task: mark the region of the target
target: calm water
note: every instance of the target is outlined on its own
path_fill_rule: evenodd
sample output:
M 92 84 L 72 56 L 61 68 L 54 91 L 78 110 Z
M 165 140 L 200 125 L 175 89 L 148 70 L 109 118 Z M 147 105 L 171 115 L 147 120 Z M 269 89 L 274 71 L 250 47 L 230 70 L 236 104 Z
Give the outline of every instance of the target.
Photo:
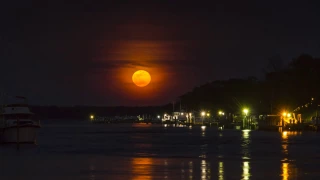
M 85 122 L 57 122 L 49 121 L 43 123 L 43 128 L 39 130 L 38 146 L 23 145 L 19 153 L 15 150 L 15 146 L 0 146 L 0 180 L 15 179 L 53 179 L 65 180 L 69 179 L 110 180 L 114 179 L 127 180 L 172 179 L 282 179 L 320 179 L 318 171 L 320 167 L 320 133 L 306 132 L 300 133 L 290 132 L 286 133 L 254 131 L 241 131 L 229 130 L 219 131 L 208 128 L 203 130 L 199 127 L 191 129 L 187 127 L 182 128 L 164 127 L 160 125 L 150 125 L 142 124 L 96 125 Z

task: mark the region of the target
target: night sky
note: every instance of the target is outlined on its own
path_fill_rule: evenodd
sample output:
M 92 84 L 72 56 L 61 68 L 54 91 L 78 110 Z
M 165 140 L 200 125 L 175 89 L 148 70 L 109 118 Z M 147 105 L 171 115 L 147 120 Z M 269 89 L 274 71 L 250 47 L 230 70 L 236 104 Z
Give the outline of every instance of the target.
M 1 61 L 0 72 L 0 90 L 10 94 L 27 96 L 32 104 L 45 105 L 125 105 L 133 106 L 150 105 L 159 105 L 171 102 L 181 95 L 195 87 L 213 80 L 225 80 L 231 78 L 243 78 L 251 75 L 262 78 L 262 68 L 266 67 L 268 58 L 280 55 L 286 64 L 293 58 L 303 53 L 308 53 L 313 56 L 320 57 L 320 3 L 316 1 L 255 1 L 215 1 L 205 4 L 195 1 L 189 4 L 184 1 L 161 1 L 162 3 L 144 3 L 137 1 L 133 3 L 111 3 L 111 1 L 40 1 L 12 0 L 1 3 L 0 8 L 1 17 L 0 40 L 0 57 Z M 132 73 L 140 69 L 146 70 L 152 75 L 152 81 L 148 86 L 141 88 L 134 85 L 131 80 Z

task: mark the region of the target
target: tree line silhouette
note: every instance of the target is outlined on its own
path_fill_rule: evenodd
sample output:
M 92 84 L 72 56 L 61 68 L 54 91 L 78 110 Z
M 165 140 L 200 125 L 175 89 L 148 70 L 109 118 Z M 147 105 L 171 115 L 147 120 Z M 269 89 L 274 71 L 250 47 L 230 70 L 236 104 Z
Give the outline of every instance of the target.
M 254 77 L 249 77 L 245 79 L 230 79 L 225 81 L 217 80 L 195 88 L 191 91 L 179 97 L 179 99 L 186 109 L 201 110 L 208 110 L 214 112 L 221 110 L 232 113 L 240 113 L 244 107 L 249 108 L 253 114 L 277 114 L 282 111 L 290 111 L 297 110 L 298 113 L 302 113 L 311 109 L 315 109 L 319 105 L 320 85 L 320 58 L 315 58 L 307 54 L 302 54 L 294 59 L 285 67 L 280 57 L 270 58 L 267 68 L 263 69 L 265 77 L 262 81 Z M 308 103 L 309 108 L 301 108 Z M 169 104 L 166 109 L 170 109 Z

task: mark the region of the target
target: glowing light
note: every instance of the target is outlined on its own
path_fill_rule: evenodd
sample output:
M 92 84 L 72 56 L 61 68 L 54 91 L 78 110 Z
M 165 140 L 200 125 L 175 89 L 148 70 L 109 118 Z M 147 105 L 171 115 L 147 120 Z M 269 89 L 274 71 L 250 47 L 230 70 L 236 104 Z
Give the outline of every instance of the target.
M 157 118 L 160 119 L 160 115 L 158 115 Z
M 90 118 L 91 120 L 94 119 L 94 115 L 90 115 Z
M 201 111 L 201 116 L 205 116 L 206 113 L 203 111 L 202 113 Z
M 184 115 L 184 113 L 181 113 L 181 115 Z
M 288 112 L 287 117 L 291 117 L 291 114 L 289 113 Z
M 207 113 L 208 118 L 210 115 L 210 113 Z
M 288 114 L 285 112 L 284 111 L 282 115 L 285 116 Z
M 220 115 L 224 115 L 224 112 L 220 111 L 217 113 Z
M 291 131 L 283 131 L 282 134 L 282 139 L 284 140 L 288 138 L 290 136 L 295 136 L 303 134 L 301 133 L 303 132 Z
M 249 110 L 245 108 L 244 110 L 243 108 L 243 112 L 247 115 L 249 111 Z
M 284 131 L 282 134 L 282 138 L 285 139 L 287 138 L 287 131 Z
M 123 100 L 125 99 L 127 104 L 130 106 L 137 106 L 154 105 L 164 101 L 169 101 L 163 99 L 165 94 L 170 94 L 172 90 L 176 88 L 176 84 L 180 82 L 179 78 L 172 76 L 176 71 L 177 66 L 163 62 L 164 59 L 169 62 L 176 62 L 180 65 L 185 56 L 184 47 L 190 45 L 182 41 L 164 40 L 155 41 L 151 39 L 150 40 L 128 39 L 114 41 L 110 44 L 103 44 L 108 42 L 106 41 L 101 41 L 102 48 L 95 49 L 98 51 L 93 61 L 99 64 L 107 62 L 115 63 L 116 65 L 106 71 L 103 70 L 96 73 L 91 73 L 90 76 L 89 86 L 95 89 L 95 93 L 99 93 L 99 96 L 103 97 L 109 92 Z M 161 27 L 154 29 L 149 29 L 142 25 L 136 23 L 132 24 L 128 24 L 124 23 L 122 27 L 122 25 L 115 27 L 119 33 L 132 34 L 132 35 L 143 36 L 147 33 L 152 33 L 155 37 L 158 33 L 162 34 L 166 29 L 165 27 Z M 151 76 L 151 80 L 150 84 L 142 88 L 137 87 L 132 81 L 132 75 L 137 70 L 144 70 L 149 72 Z M 105 81 L 101 83 L 96 82 L 101 80 Z M 136 27 L 131 27 L 132 25 Z
M 206 129 L 206 126 L 201 126 L 201 129 L 204 130 Z
M 133 83 L 139 87 L 143 87 L 147 86 L 150 82 L 151 81 L 151 77 L 149 73 L 147 71 L 143 70 L 139 70 L 135 72 L 132 76 L 132 81 L 135 82 Z

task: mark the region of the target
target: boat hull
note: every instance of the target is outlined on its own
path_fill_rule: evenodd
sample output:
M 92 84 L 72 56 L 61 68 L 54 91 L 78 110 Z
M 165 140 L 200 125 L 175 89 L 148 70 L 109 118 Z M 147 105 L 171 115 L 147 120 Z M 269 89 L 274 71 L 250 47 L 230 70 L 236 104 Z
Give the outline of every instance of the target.
M 19 140 L 19 143 L 22 143 L 35 144 L 37 139 L 37 129 L 41 127 L 34 125 L 30 125 L 28 126 L 23 126 L 18 128 L 17 126 L 7 127 L 2 129 L 2 132 L 0 138 L 0 142 L 3 143 L 17 143 Z M 18 131 L 19 128 L 19 133 Z

